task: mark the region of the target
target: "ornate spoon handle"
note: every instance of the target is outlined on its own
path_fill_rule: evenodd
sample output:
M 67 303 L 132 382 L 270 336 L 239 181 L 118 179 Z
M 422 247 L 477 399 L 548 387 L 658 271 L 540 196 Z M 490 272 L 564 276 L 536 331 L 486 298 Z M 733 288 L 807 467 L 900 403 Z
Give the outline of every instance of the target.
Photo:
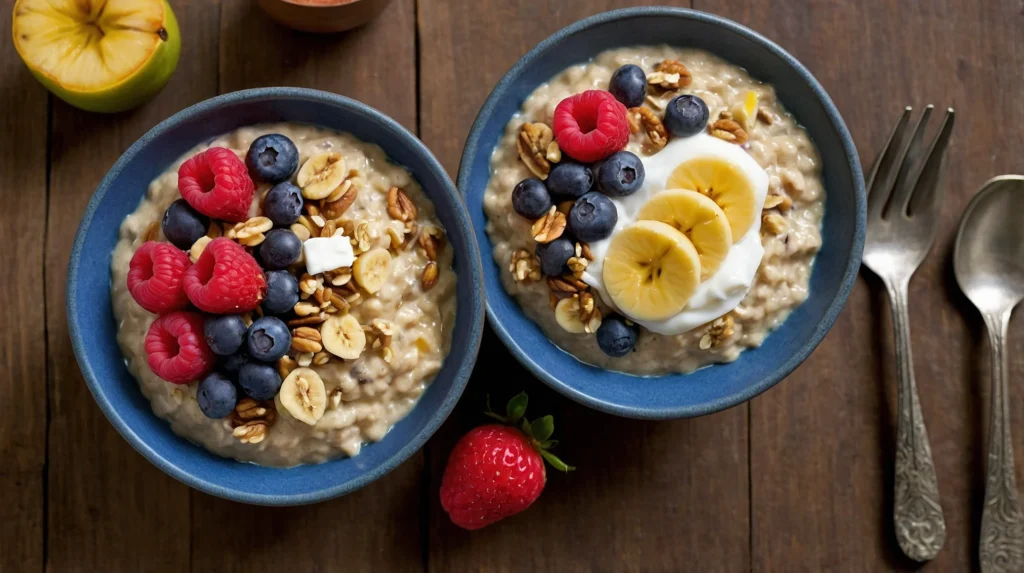
M 1018 506 L 1008 401 L 1008 389 L 1005 364 L 1005 339 L 1010 315 L 1009 311 L 999 315 L 984 315 L 992 348 L 991 403 L 987 476 L 979 553 L 983 573 L 1007 573 L 1024 571 L 1024 519 Z
M 887 284 L 891 300 L 896 344 L 896 356 L 899 370 L 897 443 L 896 448 L 894 521 L 897 540 L 903 552 L 916 561 L 933 560 L 945 542 L 946 528 L 938 491 L 937 480 L 926 429 L 920 407 L 913 371 L 907 301 L 907 281 Z

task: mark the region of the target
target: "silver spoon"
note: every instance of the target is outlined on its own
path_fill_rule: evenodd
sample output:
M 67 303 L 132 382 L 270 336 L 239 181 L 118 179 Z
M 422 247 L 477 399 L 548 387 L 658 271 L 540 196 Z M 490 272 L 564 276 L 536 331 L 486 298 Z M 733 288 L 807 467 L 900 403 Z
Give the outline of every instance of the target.
M 986 485 L 979 551 L 982 573 L 1024 572 L 1024 516 L 1019 509 L 1011 438 L 1006 374 L 1005 341 L 1012 309 L 1024 298 L 1024 223 L 1020 220 L 1024 209 L 1024 176 L 1006 175 L 989 180 L 966 208 L 957 236 L 954 255 L 954 271 L 960 287 L 981 313 L 987 327 L 992 353 L 991 405 Z

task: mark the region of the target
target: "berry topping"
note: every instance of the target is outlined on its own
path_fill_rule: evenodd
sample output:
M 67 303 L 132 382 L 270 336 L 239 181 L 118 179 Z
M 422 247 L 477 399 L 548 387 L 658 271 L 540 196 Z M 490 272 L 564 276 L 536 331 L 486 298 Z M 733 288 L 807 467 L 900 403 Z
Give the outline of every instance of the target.
M 150 241 L 143 244 L 135 253 L 130 262 L 127 277 L 127 287 L 133 299 L 145 310 L 157 314 L 184 309 L 189 302 L 184 289 L 184 275 L 191 265 L 188 256 L 182 251 L 169 244 Z
M 523 418 L 527 404 L 527 394 L 521 393 L 508 403 L 506 417 L 488 411 L 489 415 L 510 425 L 489 424 L 473 429 L 459 440 L 449 457 L 440 488 L 441 505 L 456 525 L 469 530 L 476 530 L 527 509 L 542 494 L 546 481 L 545 459 L 559 471 L 569 471 L 573 469 L 546 450 L 556 444 L 550 439 L 554 428 L 552 416 L 546 416 L 530 423 Z
M 629 140 L 630 132 L 626 116 L 626 108 L 608 92 L 601 90 L 589 90 L 562 100 L 557 106 L 554 113 L 553 130 L 559 146 L 564 153 L 580 162 L 588 163 L 600 160 L 625 147 Z
M 588 166 L 570 161 L 563 161 L 552 168 L 546 181 L 546 185 L 551 194 L 557 201 L 574 200 L 589 192 L 594 184 L 594 174 Z
M 176 311 L 159 317 L 150 325 L 144 343 L 148 365 L 155 374 L 166 381 L 176 384 L 185 384 L 201 379 L 213 370 L 216 358 L 203 339 L 203 316 L 198 313 L 186 311 Z
M 700 97 L 693 95 L 681 95 L 671 100 L 666 107 L 664 120 L 664 124 L 672 135 L 678 137 L 688 137 L 701 132 L 705 129 L 709 118 L 709 110 L 706 104 Z
M 267 293 L 262 305 L 263 312 L 268 315 L 277 315 L 290 312 L 300 299 L 297 277 L 286 271 L 270 271 L 266 273 Z
M 277 370 L 273 365 L 255 362 L 251 362 L 241 367 L 239 374 L 239 384 L 247 396 L 257 400 L 271 400 L 277 395 L 283 381 Z
M 194 209 L 207 216 L 233 222 L 246 221 L 254 193 L 254 185 L 248 174 L 245 166 L 232 150 L 218 147 L 212 147 L 188 159 L 178 170 L 178 188 L 181 195 Z
M 511 198 L 513 207 L 516 212 L 527 219 L 537 219 L 545 215 L 552 205 L 552 200 L 544 183 L 535 178 L 528 178 L 518 183 L 513 190 Z
M 567 264 L 569 258 L 573 257 L 575 253 L 575 246 L 572 240 L 564 236 L 547 243 L 538 243 L 535 249 L 535 254 L 539 258 L 541 270 L 546 276 L 558 276 L 569 271 Z
M 302 252 L 302 242 L 290 229 L 275 229 L 266 234 L 264 242 L 260 244 L 258 251 L 259 258 L 264 268 L 270 270 L 277 270 L 284 269 L 293 263 L 297 261 Z
M 276 185 L 269 190 L 263 201 L 263 214 L 271 220 L 275 226 L 282 227 L 290 225 L 296 222 L 301 214 L 304 201 L 301 191 L 298 187 L 289 182 L 283 182 Z
M 242 366 L 248 363 L 250 359 L 246 352 L 247 348 L 242 348 L 239 352 L 223 357 L 220 362 L 220 368 L 227 374 L 233 377 L 237 377 Z
M 263 317 L 253 322 L 248 331 L 248 349 L 251 357 L 264 362 L 275 362 L 287 353 L 291 344 L 291 334 L 286 324 L 281 320 L 275 317 Z
M 609 92 L 620 102 L 628 108 L 638 107 L 642 105 L 645 99 L 647 88 L 647 75 L 638 65 L 628 64 L 621 67 L 614 72 L 609 83 Z
M 631 195 L 641 188 L 645 177 L 645 170 L 641 159 L 633 153 L 626 151 L 619 151 L 612 155 L 601 164 L 598 176 L 598 189 L 606 195 L 622 197 Z
M 200 410 L 207 417 L 213 419 L 220 419 L 229 415 L 236 408 L 238 401 L 238 394 L 235 385 L 223 375 L 215 372 L 210 374 L 198 383 L 196 396 Z
M 576 201 L 570 211 L 568 219 L 569 226 L 573 234 L 580 240 L 588 243 L 606 238 L 610 235 L 616 224 L 618 215 L 615 205 L 608 197 L 596 192 L 592 192 L 585 195 Z
M 178 199 L 171 203 L 164 215 L 161 223 L 162 231 L 169 241 L 181 250 L 188 250 L 201 237 L 206 234 L 209 223 L 209 218 L 197 212 L 183 199 Z
M 604 353 L 612 357 L 621 357 L 629 353 L 634 347 L 638 338 L 638 327 L 628 325 L 623 317 L 614 314 L 605 317 L 596 332 L 597 343 Z
M 195 306 L 204 311 L 217 314 L 242 313 L 256 309 L 266 292 L 266 282 L 262 271 L 255 259 L 240 246 L 229 239 L 222 237 L 213 240 L 208 244 L 195 264 L 185 273 L 184 283 L 187 297 Z
M 270 183 L 277 183 L 289 179 L 298 167 L 299 153 L 294 143 L 286 136 L 279 134 L 269 134 L 258 137 L 251 145 L 246 156 L 245 163 L 249 173 L 254 180 Z
M 207 316 L 204 325 L 204 337 L 212 352 L 221 356 L 233 355 L 243 344 L 247 329 L 245 322 L 240 315 Z

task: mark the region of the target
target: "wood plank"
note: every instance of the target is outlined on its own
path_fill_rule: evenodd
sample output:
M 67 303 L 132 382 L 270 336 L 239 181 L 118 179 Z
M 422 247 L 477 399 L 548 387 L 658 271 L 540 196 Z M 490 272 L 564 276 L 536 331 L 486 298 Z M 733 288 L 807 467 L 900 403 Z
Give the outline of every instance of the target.
M 170 83 L 155 100 L 132 112 L 110 116 L 85 113 L 55 100 L 52 129 L 49 231 L 46 254 L 48 326 L 52 424 L 50 430 L 48 529 L 48 568 L 53 571 L 149 571 L 158 564 L 180 572 L 189 568 L 189 489 L 158 470 L 132 449 L 111 426 L 94 403 L 74 360 L 64 311 L 65 276 L 74 230 L 95 186 L 118 156 L 149 128 L 184 107 L 216 94 L 218 4 L 207 0 L 181 0 L 173 3 L 183 36 L 182 58 Z
M 312 506 L 268 509 L 242 505 L 193 492 L 192 545 L 192 571 L 249 571 L 255 562 L 262 568 L 302 571 L 325 570 L 342 565 L 346 571 L 422 571 L 423 565 L 421 534 L 423 456 L 419 453 L 386 477 L 351 496 Z M 317 36 L 289 31 L 271 21 L 251 3 L 224 3 L 221 11 L 221 92 L 266 85 L 288 85 L 318 88 L 356 98 L 382 110 L 410 129 L 416 128 L 414 0 L 394 0 L 380 17 L 363 29 L 340 35 Z
M 631 421 L 604 415 L 576 405 L 539 383 L 513 359 L 493 333 L 488 330 L 472 382 L 454 414 L 428 446 L 430 468 L 429 571 L 681 571 L 743 571 L 749 568 L 747 417 L 746 405 L 706 418 L 662 423 Z M 637 4 L 633 2 L 610 0 L 571 3 L 551 1 L 420 0 L 421 137 L 454 176 L 466 136 L 479 107 L 502 74 L 529 48 L 564 25 L 602 10 Z M 485 420 L 480 414 L 488 392 L 496 403 L 523 389 L 530 393 L 532 415 L 555 414 L 561 455 L 580 469 L 567 476 L 550 474 L 546 493 L 524 514 L 470 534 L 452 525 L 438 503 L 437 491 L 448 453 L 460 435 Z M 495 371 L 507 382 L 495 382 Z
M 0 475 L 0 546 L 0 571 L 37 571 L 43 563 L 43 474 L 46 455 L 46 427 L 47 423 L 45 373 L 46 338 L 45 333 L 45 302 L 39 292 L 44 283 L 43 262 L 47 194 L 46 159 L 48 102 L 45 89 L 34 80 L 20 60 L 11 41 L 0 46 L 0 99 L 8 109 L 18 112 L 0 115 L 0 147 L 5 153 L 6 168 L 0 171 L 0 193 L 4 198 L 5 207 L 0 214 L 0 243 L 8 246 L 0 252 L 0 268 L 5 269 L 5 278 L 0 283 L 0 304 L 9 328 L 0 329 L 0 455 L 6 461 Z M 10 30 L 12 12 L 0 9 L 0 29 Z
M 847 120 L 866 166 L 870 164 L 904 104 L 955 106 L 958 112 L 941 228 L 934 250 L 911 282 L 911 320 L 917 378 L 937 470 L 948 530 L 946 546 L 928 571 L 974 570 L 984 484 L 988 388 L 981 320 L 959 292 L 952 277 L 950 258 L 954 234 L 964 207 L 983 181 L 996 174 L 1020 169 L 1019 151 L 1024 140 L 1017 127 L 1024 118 L 1024 111 L 1009 95 L 1024 89 L 1019 73 L 1024 54 L 1017 40 L 1024 31 L 1019 2 L 1009 0 L 980 3 L 964 0 L 918 3 L 883 0 L 854 4 L 800 0 L 757 5 L 740 0 L 697 2 L 697 6 L 743 21 L 781 43 L 817 75 Z M 753 571 L 864 571 L 917 569 L 898 551 L 891 519 L 896 406 L 896 373 L 888 304 L 879 282 L 867 275 L 858 281 L 846 310 L 819 350 L 790 379 L 751 404 Z M 1011 376 L 1024 373 L 1024 329 L 1018 319 L 1011 331 Z M 1018 452 L 1024 446 L 1022 393 L 1011 391 Z M 946 39 L 960 38 L 953 50 Z

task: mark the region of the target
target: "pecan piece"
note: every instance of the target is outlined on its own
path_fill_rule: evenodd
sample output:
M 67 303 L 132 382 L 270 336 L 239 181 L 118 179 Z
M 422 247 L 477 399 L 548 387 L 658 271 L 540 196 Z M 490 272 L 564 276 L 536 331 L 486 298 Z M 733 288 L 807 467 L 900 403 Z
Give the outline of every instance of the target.
M 409 222 L 416 218 L 418 211 L 413 202 L 403 190 L 397 187 L 391 187 L 388 192 L 387 197 L 387 211 L 392 218 L 404 222 Z
M 437 263 L 433 261 L 427 262 L 427 264 L 423 272 L 422 279 L 422 287 L 424 291 L 428 291 L 434 286 L 435 286 L 439 278 L 439 269 Z
M 736 121 L 726 118 L 722 118 L 717 120 L 709 126 L 709 130 L 712 135 L 725 141 L 741 145 L 746 142 L 748 137 L 746 132 Z
M 444 246 L 445 237 L 444 232 L 441 228 L 434 226 L 428 226 L 423 228 L 418 238 L 418 243 L 424 250 L 429 260 L 433 261 L 437 259 L 437 254 Z
M 551 163 L 548 158 L 549 148 L 554 141 L 553 130 L 544 123 L 523 123 L 517 141 L 517 147 L 520 158 L 531 172 L 541 180 L 546 180 L 551 168 Z M 554 158 L 554 148 L 549 149 Z M 560 150 L 557 156 L 560 160 Z
M 555 240 L 563 234 L 567 224 L 566 216 L 557 210 L 556 206 L 552 206 L 547 214 L 534 222 L 531 228 L 531 234 L 535 241 L 542 243 L 548 243 Z
M 333 194 L 324 201 L 322 212 L 325 216 L 331 219 L 336 219 L 345 213 L 354 202 L 358 195 L 358 191 L 352 184 L 351 180 L 346 180 Z M 333 197 L 337 194 L 337 199 Z
M 680 62 L 673 60 L 665 60 L 655 66 L 656 71 L 648 74 L 647 78 L 648 84 L 654 86 L 667 90 L 672 90 L 684 87 L 690 84 L 692 80 L 692 76 L 685 66 Z
M 530 282 L 539 280 L 542 275 L 539 259 L 532 253 L 524 249 L 517 249 L 512 255 L 509 267 L 509 271 L 517 282 Z
M 650 108 L 643 107 L 629 109 L 630 116 L 634 116 L 646 134 L 649 141 L 654 147 L 659 149 L 664 147 L 668 141 L 668 133 L 661 120 Z

